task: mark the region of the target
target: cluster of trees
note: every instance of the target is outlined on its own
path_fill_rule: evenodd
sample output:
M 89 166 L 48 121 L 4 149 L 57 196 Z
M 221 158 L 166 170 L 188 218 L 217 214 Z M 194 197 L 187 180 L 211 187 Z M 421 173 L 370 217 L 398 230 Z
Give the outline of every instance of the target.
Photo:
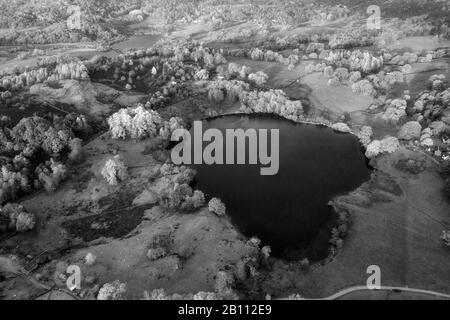
M 295 101 L 289 100 L 285 93 L 281 90 L 274 90 L 272 89 L 268 91 L 250 91 L 243 95 L 241 99 L 241 108 L 244 112 L 251 113 L 273 113 L 294 121 L 297 121 L 303 118 L 303 107 L 300 100 Z
M 172 96 L 177 95 L 181 97 L 186 96 L 185 88 L 183 85 L 184 81 L 203 79 L 208 79 L 210 72 L 214 71 L 217 65 L 225 63 L 226 61 L 222 54 L 214 49 L 203 46 L 195 41 L 172 41 L 167 40 L 157 43 L 152 47 L 145 50 L 138 50 L 117 56 L 113 58 L 101 59 L 97 57 L 92 59 L 87 63 L 91 74 L 95 77 L 103 75 L 107 77 L 112 77 L 114 81 L 128 89 L 138 88 L 153 89 L 155 85 L 161 87 L 162 94 L 165 96 Z
M 28 212 L 22 205 L 14 203 L 9 203 L 4 206 L 0 208 L 0 235 L 2 231 L 3 232 L 10 231 L 25 232 L 34 229 L 36 223 L 36 219 L 34 214 Z
M 249 90 L 250 86 L 246 83 L 242 81 L 238 80 L 216 80 L 208 83 L 208 100 L 215 102 L 220 102 L 226 99 L 232 102 L 237 101 L 242 99 L 243 95 Z
M 364 23 L 363 27 L 356 28 L 354 27 L 349 30 L 342 31 L 334 33 L 329 38 L 328 46 L 332 49 L 345 49 L 357 47 L 371 46 L 375 43 L 375 39 L 373 35 L 367 30 Z
M 33 189 L 39 189 L 43 187 L 49 192 L 56 190 L 59 185 L 67 176 L 67 170 L 64 164 L 56 161 L 52 158 L 44 163 L 39 164 L 34 171 L 34 176 L 31 171 L 32 168 L 27 158 L 19 155 L 15 159 L 15 166 L 11 165 L 1 165 L 0 182 L 1 186 L 0 191 L 0 204 L 17 198 L 19 194 L 23 194 L 29 192 Z M 22 163 L 21 170 L 16 171 L 17 167 L 20 167 L 17 163 L 18 158 L 26 163 Z M 33 181 L 33 185 L 30 184 L 30 180 Z
M 426 125 L 427 125 L 435 121 L 442 121 L 450 105 L 450 88 L 438 75 L 430 78 L 430 90 L 426 90 L 420 93 L 416 99 L 413 108 L 410 110 L 412 118 Z
M 162 123 L 162 120 L 157 111 L 151 110 L 146 110 L 143 105 L 139 104 L 136 108 L 123 108 L 110 116 L 107 120 L 112 138 L 117 139 L 123 139 L 128 138 L 139 139 L 147 137 L 153 137 L 157 135 L 159 127 Z
M 0 203 L 4 203 L 10 200 L 15 199 L 20 192 L 28 192 L 31 188 L 29 182 L 28 176 L 24 173 L 20 172 L 16 172 L 11 165 L 2 165 L 0 175 L 0 186 L 1 184 L 0 193 Z
M 89 79 L 88 71 L 85 65 L 80 61 L 70 61 L 72 62 L 57 65 L 53 73 L 48 80 L 62 80 L 66 79 L 85 80 Z
M 178 128 L 182 128 L 183 124 L 181 119 L 177 117 L 173 117 L 166 121 L 162 119 L 157 111 L 153 110 L 147 110 L 141 103 L 135 108 L 123 108 L 110 116 L 107 120 L 112 138 L 117 139 L 127 139 L 125 138 L 140 139 L 150 137 L 160 136 L 164 139 L 170 138 L 172 132 Z
M 368 126 L 362 126 L 358 134 L 358 137 L 362 145 L 367 148 L 367 147 L 370 143 L 372 140 L 373 132 L 372 127 Z
M 391 63 L 392 64 L 400 65 L 401 66 L 406 64 L 410 64 L 418 62 L 430 62 L 433 58 L 431 54 L 427 54 L 424 56 L 420 56 L 416 53 L 412 52 L 406 52 L 402 54 L 404 55 L 399 54 L 394 56 L 388 52 L 385 52 L 384 55 L 386 61 Z
M 0 79 L 0 89 L 2 100 L 7 100 L 12 98 L 8 91 L 13 92 L 22 90 L 24 87 L 28 87 L 38 83 L 43 83 L 47 81 L 51 81 L 67 79 L 85 80 L 89 79 L 88 71 L 83 62 L 76 58 L 68 57 L 58 57 L 54 56 L 43 59 L 39 62 L 39 68 L 31 69 L 27 67 L 22 69 L 17 68 L 6 73 L 6 71 Z
M 258 48 L 255 48 L 250 51 L 248 55 L 252 60 L 261 61 L 265 61 L 276 62 L 281 63 L 287 66 L 291 65 L 295 65 L 298 61 L 300 57 L 296 54 L 292 54 L 285 58 L 281 53 L 275 52 L 271 50 L 262 50 Z
M 273 113 L 295 121 L 297 121 L 303 117 L 303 106 L 299 100 L 295 101 L 289 100 L 285 93 L 281 90 L 257 91 L 249 91 L 249 85 L 243 81 L 235 80 L 217 80 L 210 83 L 208 87 L 208 96 L 209 100 L 216 102 L 224 101 L 226 99 L 233 102 L 236 101 L 240 101 L 242 111 L 250 113 Z
M 144 299 L 147 300 L 236 300 L 239 298 L 233 288 L 235 285 L 235 279 L 233 275 L 228 271 L 220 271 L 216 274 L 216 278 L 214 286 L 214 292 L 201 291 L 194 294 L 191 293 L 187 294 L 169 294 L 163 289 L 155 289 L 150 292 L 146 291 L 144 293 Z
M 238 42 L 247 41 L 253 37 L 257 35 L 263 34 L 264 36 L 266 29 L 260 30 L 260 27 L 251 27 L 247 26 L 245 27 L 231 29 L 227 29 L 216 31 L 211 31 L 209 36 L 213 36 L 216 40 L 227 42 Z M 213 27 L 218 27 L 224 24 L 219 22 L 219 24 L 215 23 Z
M 22 118 L 14 127 L 3 126 L 0 131 L 0 151 L 6 154 L 13 154 L 9 157 L 5 157 L 1 166 L 0 183 L 0 204 L 13 199 L 20 195 L 42 187 L 49 191 L 54 190 L 65 177 L 67 171 L 64 165 L 54 159 L 65 157 L 67 153 L 71 161 L 79 161 L 81 156 L 81 140 L 74 135 L 89 133 L 91 129 L 83 115 L 70 114 L 63 117 L 54 115 L 48 119 L 38 116 Z
M 26 2 L 12 1 L 3 3 L 0 13 L 0 28 L 7 31 L 0 33 L 0 44 L 12 44 L 16 43 L 20 44 L 39 43 L 39 44 L 69 42 L 88 41 L 108 42 L 114 40 L 122 39 L 123 37 L 120 31 L 115 26 L 118 22 L 129 21 L 128 12 L 140 5 L 140 1 L 134 0 L 128 0 L 122 1 L 114 0 L 110 1 L 106 4 L 98 0 L 93 1 L 83 0 L 79 0 L 71 1 L 70 5 L 78 5 L 81 10 L 80 14 L 81 24 L 79 29 L 69 29 L 67 21 L 73 13 L 68 10 L 68 5 L 66 1 L 62 0 L 49 1 L 45 0 L 38 0 L 31 2 Z
M 386 153 L 392 153 L 396 151 L 400 146 L 399 140 L 395 137 L 388 136 L 381 140 L 374 140 L 367 146 L 365 154 L 367 158 L 374 158 L 381 154 Z
M 238 299 L 238 295 L 237 288 L 249 294 L 249 299 L 259 299 L 263 298 L 260 291 L 255 289 L 260 283 L 260 271 L 261 267 L 267 267 L 270 262 L 270 258 L 271 250 L 270 246 L 262 246 L 261 241 L 255 237 L 251 237 L 245 244 L 243 249 L 246 254 L 241 257 L 236 263 L 225 271 L 220 269 L 215 275 L 214 292 L 200 292 L 193 294 L 168 294 L 162 289 L 157 289 L 150 292 L 144 292 L 144 299 L 151 300 L 207 300 Z M 155 247 L 162 247 L 158 245 Z
M 8 132 L 12 140 L 6 141 L 1 141 L 5 150 L 23 150 L 26 155 L 30 156 L 35 152 L 40 149 L 44 150 L 48 154 L 57 154 L 62 152 L 69 144 L 70 140 L 74 138 L 74 134 L 71 127 L 70 119 L 55 117 L 52 122 L 39 116 L 34 116 L 23 118 Z
M 386 108 L 383 114 L 382 113 L 382 118 L 387 121 L 395 123 L 398 123 L 400 120 L 405 118 L 407 114 L 406 113 L 407 101 L 403 99 L 394 99 L 392 100 L 387 100 L 385 106 L 386 104 Z
M 257 71 L 256 73 L 251 73 L 250 67 L 243 65 L 242 66 L 235 63 L 228 63 L 228 73 L 222 73 L 220 66 L 217 71 L 224 76 L 227 80 L 231 77 L 237 77 L 242 80 L 246 80 L 247 79 L 254 82 L 258 85 L 261 85 L 267 82 L 268 76 L 265 72 L 261 71 Z
M 62 163 L 58 162 L 52 158 L 44 163 L 39 165 L 35 170 L 35 174 L 40 182 L 40 185 L 34 186 L 38 189 L 42 185 L 46 191 L 49 192 L 55 191 L 59 185 L 67 176 L 67 170 L 66 166 Z
M 331 229 L 331 237 L 329 241 L 331 247 L 330 250 L 332 254 L 343 247 L 344 239 L 347 235 L 348 230 L 351 223 L 351 215 L 343 208 L 337 207 L 339 206 L 334 205 L 334 210 L 338 213 L 337 226 Z
M 97 296 L 97 300 L 121 300 L 126 292 L 126 285 L 118 280 L 112 281 L 114 282 L 104 284 L 100 289 Z
M 192 189 L 191 184 L 196 174 L 195 170 L 189 168 L 184 166 L 176 166 L 172 164 L 164 164 L 160 170 L 160 176 L 157 182 L 155 183 L 158 187 L 157 191 L 159 198 L 159 204 L 167 208 L 178 209 L 185 211 L 193 211 L 201 207 L 205 204 L 205 196 L 201 191 Z
M 348 83 L 351 84 L 351 88 L 354 93 L 365 95 L 370 95 L 385 94 L 388 89 L 393 85 L 397 83 L 404 83 L 404 76 L 402 72 L 398 71 L 386 72 L 382 71 L 378 72 L 380 73 L 367 75 L 364 79 L 361 79 L 361 75 L 359 71 L 351 72 L 348 78 Z
M 3 90 L 18 91 L 27 86 L 30 86 L 37 83 L 42 83 L 46 81 L 49 77 L 49 73 L 47 68 L 40 68 L 32 70 L 22 72 L 24 73 L 10 75 L 2 77 L 0 83 Z
M 351 71 L 359 71 L 364 75 L 378 72 L 383 66 L 384 60 L 383 56 L 381 55 L 377 57 L 370 52 L 357 50 L 352 51 L 346 50 L 331 50 L 325 59 L 327 65 L 331 65 L 337 67 L 342 67 L 346 68 Z

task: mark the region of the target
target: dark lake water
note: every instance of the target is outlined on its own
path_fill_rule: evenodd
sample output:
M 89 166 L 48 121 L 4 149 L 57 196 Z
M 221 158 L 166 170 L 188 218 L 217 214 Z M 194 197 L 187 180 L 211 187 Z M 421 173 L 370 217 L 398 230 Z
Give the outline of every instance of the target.
M 279 172 L 272 176 L 260 176 L 260 165 L 192 165 L 197 171 L 195 187 L 203 191 L 207 197 L 220 197 L 227 206 L 227 212 L 232 221 L 243 234 L 249 237 L 256 236 L 261 239 L 264 245 L 270 245 L 274 256 L 283 257 L 306 256 L 314 260 L 325 258 L 328 253 L 328 242 L 334 214 L 327 204 L 334 196 L 353 190 L 370 178 L 370 171 L 358 140 L 354 135 L 334 132 L 331 128 L 305 124 L 297 124 L 278 117 L 263 115 L 231 115 L 203 121 L 203 131 L 209 128 L 216 128 L 222 131 L 229 128 L 279 129 Z

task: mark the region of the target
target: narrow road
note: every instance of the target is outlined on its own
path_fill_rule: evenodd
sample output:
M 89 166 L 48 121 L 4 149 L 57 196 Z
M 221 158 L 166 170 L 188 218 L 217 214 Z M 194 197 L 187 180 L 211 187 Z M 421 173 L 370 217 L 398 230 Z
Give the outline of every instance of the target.
M 428 290 L 418 289 L 406 287 L 382 286 L 378 289 L 368 289 L 367 286 L 353 286 L 342 290 L 330 296 L 324 298 L 314 299 L 310 300 L 335 300 L 353 292 L 362 291 L 372 291 L 370 290 L 379 291 L 392 291 L 407 292 L 425 294 L 443 298 L 450 299 L 450 294 L 447 294 Z

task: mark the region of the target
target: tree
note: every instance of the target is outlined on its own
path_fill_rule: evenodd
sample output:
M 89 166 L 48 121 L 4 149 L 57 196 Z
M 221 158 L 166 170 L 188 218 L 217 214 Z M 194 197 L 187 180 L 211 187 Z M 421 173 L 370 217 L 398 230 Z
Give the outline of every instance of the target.
M 239 73 L 240 72 L 240 68 L 238 64 L 234 63 L 229 63 L 228 68 L 228 72 L 231 74 Z
M 234 279 L 233 275 L 228 272 L 224 271 L 219 271 L 216 276 L 215 289 L 216 293 L 220 296 L 224 298 L 228 296 L 233 296 L 235 295 L 232 289 L 232 287 L 234 283 Z
M 181 206 L 181 209 L 184 210 L 188 211 L 192 211 L 199 208 L 203 206 L 205 202 L 205 197 L 203 193 L 199 190 L 195 190 L 191 196 L 186 197 L 184 201 Z
M 119 181 L 124 181 L 127 177 L 127 168 L 122 160 L 121 161 L 120 155 L 117 155 L 112 158 L 106 161 L 105 165 L 102 170 L 101 173 L 102 175 L 110 185 L 117 185 Z
M 208 208 L 210 212 L 214 213 L 219 216 L 221 216 L 225 215 L 226 211 L 226 207 L 224 203 L 218 198 L 213 198 L 209 201 L 208 205 Z
M 243 67 L 242 65 L 241 71 L 240 69 L 239 76 L 244 79 L 245 79 L 250 72 L 251 71 L 250 67 L 244 65 Z
M 0 217 L 7 218 L 9 226 L 7 227 L 11 230 L 19 232 L 23 232 L 28 231 L 34 229 L 36 222 L 35 216 L 32 214 L 26 211 L 22 205 L 13 203 L 9 203 L 3 207 L 0 211 Z
M 361 143 L 364 147 L 367 147 L 371 141 L 372 140 L 373 132 L 372 128 L 369 126 L 364 126 L 362 127 L 361 127 L 358 137 Z
M 98 294 L 97 299 L 98 300 L 121 300 L 123 296 L 123 295 L 126 291 L 126 285 L 118 280 L 114 281 L 114 282 L 103 285 Z
M 267 79 L 268 79 L 268 75 L 262 71 L 257 71 L 259 72 L 249 74 L 248 79 L 255 82 L 257 85 L 261 85 L 265 83 L 266 83 Z
M 442 239 L 445 245 L 450 247 L 450 230 L 444 231 L 446 230 L 442 231 L 442 234 L 440 238 Z
M 194 76 L 194 79 L 199 80 L 208 80 L 209 78 L 209 74 L 207 70 L 203 69 L 199 70 Z
M 35 172 L 38 177 L 39 181 L 47 192 L 51 192 L 56 190 L 60 183 L 66 178 L 67 174 L 67 169 L 65 165 L 56 161 L 52 158 L 44 164 L 42 164 L 36 168 Z

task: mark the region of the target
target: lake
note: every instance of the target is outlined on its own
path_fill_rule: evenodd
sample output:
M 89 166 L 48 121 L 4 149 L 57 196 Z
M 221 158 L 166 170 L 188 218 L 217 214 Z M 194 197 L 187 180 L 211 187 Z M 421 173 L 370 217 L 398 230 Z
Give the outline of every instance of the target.
M 221 130 L 238 128 L 247 129 L 279 129 L 279 170 L 276 175 L 268 176 L 260 175 L 260 165 L 243 164 L 239 165 L 192 165 L 197 171 L 195 188 L 204 191 L 208 201 L 211 197 L 219 197 L 227 205 L 227 213 L 236 227 L 247 237 L 256 236 L 261 239 L 264 245 L 271 245 L 273 256 L 282 257 L 307 257 L 312 260 L 324 259 L 328 254 L 328 242 L 333 224 L 333 211 L 327 204 L 334 196 L 346 193 L 355 189 L 370 178 L 371 170 L 368 165 L 361 146 L 356 136 L 349 134 L 338 133 L 327 127 L 307 124 L 298 124 L 273 115 L 229 115 L 203 121 L 203 129 L 216 128 Z

